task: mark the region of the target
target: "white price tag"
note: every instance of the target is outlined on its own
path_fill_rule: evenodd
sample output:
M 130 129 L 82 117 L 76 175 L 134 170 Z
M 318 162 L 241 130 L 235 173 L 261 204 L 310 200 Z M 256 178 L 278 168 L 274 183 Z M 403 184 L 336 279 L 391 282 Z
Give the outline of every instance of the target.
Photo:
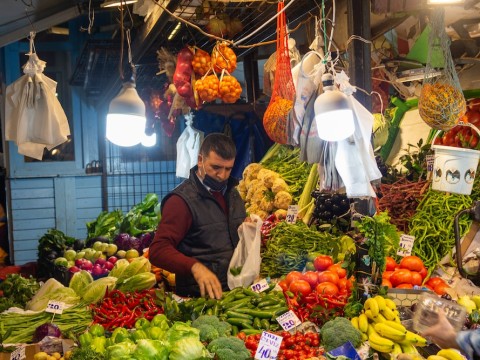
M 256 283 L 255 283 L 252 285 L 251 286 L 252 291 L 260 293 L 268 289 L 269 287 L 268 280 L 266 279 L 261 279 L 261 280 Z
M 12 352 L 10 356 L 10 360 L 21 360 L 26 358 L 25 351 L 25 346 L 21 346 L 19 347 L 18 347 Z
M 298 214 L 298 205 L 289 205 L 288 208 L 286 218 L 286 222 L 290 224 L 292 224 L 296 223 L 297 218 Z
M 178 303 L 186 302 L 185 301 L 186 299 L 179 296 L 175 294 L 172 294 L 172 296 L 173 300 L 174 300 Z
M 404 257 L 406 256 L 410 256 L 414 244 L 415 238 L 414 236 L 403 234 L 400 238 L 399 248 L 397 252 L 397 255 Z
M 57 314 L 62 314 L 63 310 L 65 306 L 65 303 L 60 301 L 50 300 L 49 301 L 45 310 L 45 312 L 47 312 Z
M 426 156 L 427 171 L 433 171 L 434 164 L 435 158 L 435 156 L 431 154 L 427 155 Z
M 289 311 L 283 314 L 276 318 L 276 320 L 286 332 L 292 329 L 301 325 L 301 321 L 299 319 L 292 310 L 289 310 Z
M 276 359 L 283 338 L 282 337 L 269 332 L 263 331 L 255 354 L 254 359 Z

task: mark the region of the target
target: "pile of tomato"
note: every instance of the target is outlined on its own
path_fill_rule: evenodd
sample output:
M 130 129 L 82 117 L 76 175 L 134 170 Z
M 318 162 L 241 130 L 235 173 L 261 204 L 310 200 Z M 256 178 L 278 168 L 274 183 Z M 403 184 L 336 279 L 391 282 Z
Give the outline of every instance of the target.
M 328 295 L 332 296 L 341 295 L 350 295 L 352 288 L 352 279 L 347 277 L 347 270 L 343 268 L 341 263 L 334 264 L 332 257 L 325 255 L 319 255 L 314 258 L 313 263 L 315 270 L 308 270 L 303 273 L 296 271 L 291 272 L 282 280 L 278 284 L 284 291 L 288 291 L 296 295 L 300 294 L 304 297 L 313 292 L 323 295 Z
M 332 257 L 325 255 L 316 255 L 312 262 L 315 270 L 308 270 L 303 273 L 296 271 L 292 271 L 282 280 L 278 284 L 284 291 L 289 308 L 293 311 L 302 322 L 306 321 L 310 321 L 320 326 L 328 320 L 337 316 L 343 316 L 343 310 L 352 291 L 353 285 L 353 278 L 347 278 L 347 270 L 339 263 L 334 265 Z
M 476 131 L 469 126 L 457 125 L 451 129 L 438 135 L 434 142 L 435 145 L 440 145 L 479 150 L 480 149 L 480 145 L 479 141 L 480 137 Z M 474 99 L 478 101 L 472 101 L 469 103 L 469 107 L 466 113 L 459 119 L 464 123 L 469 123 L 480 129 L 480 99 Z
M 412 255 L 403 257 L 398 264 L 392 257 L 386 257 L 386 269 L 382 275 L 382 285 L 390 288 L 411 289 L 415 286 L 419 286 L 426 287 L 440 295 L 443 295 L 449 287 L 441 278 L 433 278 L 427 279 L 428 271 L 419 257 Z M 438 279 L 442 281 L 433 280 L 435 279 Z
M 323 355 L 324 349 L 320 345 L 320 338 L 318 333 L 312 332 L 307 332 L 303 333 L 299 332 L 292 334 L 286 331 L 277 334 L 283 338 L 281 343 L 279 352 L 276 359 L 281 360 L 289 359 L 298 360 L 302 360 Z M 239 338 L 245 341 L 245 345 L 249 350 L 254 358 L 259 342 L 261 334 L 249 335 L 247 336 L 241 332 L 238 335 Z

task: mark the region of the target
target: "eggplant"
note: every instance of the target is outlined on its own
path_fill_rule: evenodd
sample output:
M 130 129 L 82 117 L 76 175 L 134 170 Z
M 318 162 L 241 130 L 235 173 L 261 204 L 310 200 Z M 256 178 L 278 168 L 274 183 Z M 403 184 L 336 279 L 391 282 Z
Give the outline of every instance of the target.
M 79 251 L 83 250 L 85 247 L 85 241 L 80 239 L 76 239 L 74 242 L 73 247 L 74 250 L 78 252 Z

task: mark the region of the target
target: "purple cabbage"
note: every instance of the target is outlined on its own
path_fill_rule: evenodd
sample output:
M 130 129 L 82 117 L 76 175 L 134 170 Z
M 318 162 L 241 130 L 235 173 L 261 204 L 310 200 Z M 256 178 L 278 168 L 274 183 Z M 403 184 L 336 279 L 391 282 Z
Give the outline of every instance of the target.
M 149 232 L 150 233 L 145 233 L 140 236 L 140 237 L 142 244 L 142 250 L 149 247 L 151 243 L 153 240 L 153 233 Z
M 61 331 L 58 326 L 52 323 L 46 323 L 37 327 L 34 333 L 33 340 L 34 342 L 38 342 L 42 340 L 43 338 L 47 336 L 56 337 L 60 338 L 62 335 Z
M 127 250 L 133 249 L 137 250 L 140 254 L 142 252 L 143 248 L 141 239 L 134 236 L 132 236 L 126 233 L 120 233 L 120 234 L 116 236 L 114 241 L 118 248 L 120 250 L 129 251 Z
M 114 242 L 117 246 L 119 250 L 124 250 L 126 251 L 130 249 L 129 245 L 130 235 L 126 233 L 120 233 L 115 237 Z

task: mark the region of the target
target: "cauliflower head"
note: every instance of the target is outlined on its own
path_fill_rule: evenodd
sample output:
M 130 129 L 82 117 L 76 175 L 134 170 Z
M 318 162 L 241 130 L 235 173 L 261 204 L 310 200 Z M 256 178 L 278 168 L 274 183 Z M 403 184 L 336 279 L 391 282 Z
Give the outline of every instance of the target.
M 288 193 L 289 188 L 286 182 L 280 177 L 276 177 L 278 178 L 275 178 L 271 187 L 272 192 L 276 194 L 277 193 L 281 191 L 287 191 Z
M 273 204 L 275 208 L 279 209 L 283 209 L 287 210 L 289 205 L 292 203 L 293 198 L 291 194 L 285 191 L 279 191 L 275 196 L 275 198 Z

